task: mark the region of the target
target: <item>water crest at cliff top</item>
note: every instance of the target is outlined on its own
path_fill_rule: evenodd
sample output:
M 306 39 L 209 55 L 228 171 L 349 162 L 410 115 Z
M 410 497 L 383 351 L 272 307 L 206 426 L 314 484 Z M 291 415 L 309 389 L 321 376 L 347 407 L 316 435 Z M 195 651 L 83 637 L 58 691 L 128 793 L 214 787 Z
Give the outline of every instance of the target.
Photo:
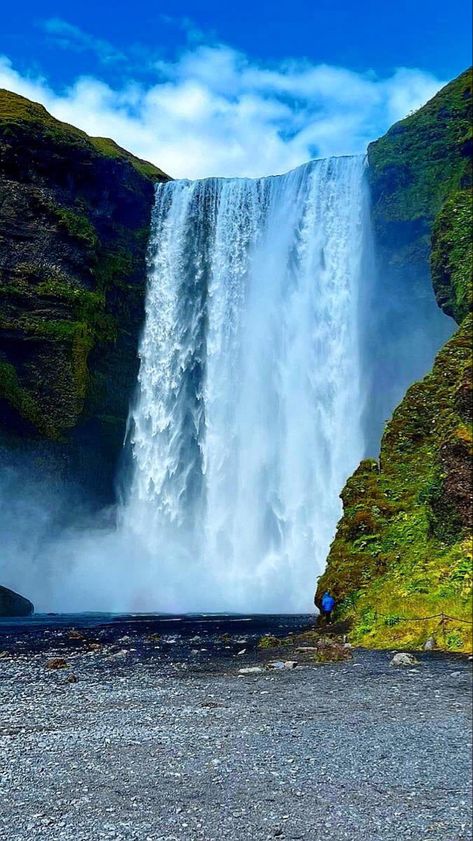
M 340 512 L 339 492 L 362 455 L 359 331 L 359 292 L 366 211 L 362 157 L 315 161 L 283 176 L 260 179 L 213 179 L 173 182 L 157 186 L 148 259 L 149 271 L 145 326 L 140 349 L 141 362 L 137 398 L 129 422 L 134 471 L 122 514 L 121 528 L 146 546 L 139 575 L 156 610 L 304 611 L 310 608 L 316 575 L 321 572 Z

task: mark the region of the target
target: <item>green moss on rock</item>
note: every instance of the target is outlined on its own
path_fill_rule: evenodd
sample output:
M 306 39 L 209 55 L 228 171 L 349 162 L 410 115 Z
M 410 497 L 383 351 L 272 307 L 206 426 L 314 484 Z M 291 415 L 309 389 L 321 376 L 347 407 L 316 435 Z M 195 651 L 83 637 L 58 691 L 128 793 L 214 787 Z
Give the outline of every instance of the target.
M 472 91 L 472 72 L 470 68 L 445 87 L 423 107 L 413 114 L 397 123 L 380 139 L 369 145 L 368 153 L 372 176 L 375 221 L 410 222 L 417 220 L 432 221 L 454 189 L 472 187 L 472 167 L 471 163 L 473 102 Z
M 460 323 L 472 308 L 473 300 L 473 281 L 472 277 L 473 265 L 473 205 L 471 188 L 456 192 L 448 198 L 436 218 L 433 231 L 431 264 L 434 289 L 440 306 L 459 323 Z
M 471 71 L 465 72 L 416 113 L 392 128 L 385 137 L 370 146 L 375 224 L 379 246 L 384 250 L 384 266 L 397 261 L 401 272 L 429 255 L 432 228 L 432 276 L 438 303 L 462 325 L 438 354 L 431 373 L 410 387 L 387 426 L 382 441 L 379 461 L 365 460 L 348 481 L 342 493 L 344 511 L 316 595 L 316 601 L 327 588 L 333 592 L 338 602 L 338 615 L 352 624 L 351 640 L 359 645 L 420 648 L 429 636 L 434 636 L 438 646 L 454 651 L 471 651 L 472 581 L 472 359 L 471 272 L 472 268 L 471 217 Z
M 44 420 L 41 416 L 39 409 L 30 395 L 19 383 L 15 367 L 8 363 L 0 361 L 0 400 L 6 401 L 18 414 L 22 418 L 37 428 L 42 428 L 47 435 L 47 429 L 44 424 Z

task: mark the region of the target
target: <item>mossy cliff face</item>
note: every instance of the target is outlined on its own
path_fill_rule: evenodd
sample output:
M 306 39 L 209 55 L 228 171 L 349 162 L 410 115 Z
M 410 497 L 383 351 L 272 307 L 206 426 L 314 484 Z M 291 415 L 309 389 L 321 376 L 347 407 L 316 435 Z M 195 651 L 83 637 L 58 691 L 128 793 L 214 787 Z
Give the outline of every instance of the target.
M 468 70 L 444 88 L 420 110 L 394 125 L 385 136 L 370 145 L 368 149 L 374 224 L 378 249 L 384 252 L 392 265 L 407 266 L 411 271 L 429 259 L 432 228 L 435 219 L 446 201 L 459 189 L 471 188 L 472 182 L 471 156 L 473 149 L 472 133 L 473 101 L 471 87 L 471 70 Z
M 168 178 L 155 167 L 132 156 L 108 139 L 91 138 L 77 129 L 54 119 L 43 107 L 7 91 L 0 91 L 0 386 L 1 432 L 12 448 L 19 440 L 23 449 L 31 441 L 33 450 L 47 454 L 55 467 L 75 461 L 75 467 L 102 476 L 103 488 L 110 487 L 123 436 L 130 396 L 136 378 L 138 333 L 143 319 L 146 244 L 154 195 L 154 182 Z
M 453 332 L 454 324 L 444 314 L 455 316 L 454 307 L 448 305 L 445 289 L 433 288 L 430 266 L 431 240 L 435 221 L 443 206 L 456 193 L 471 188 L 471 118 L 472 114 L 471 75 L 468 71 L 448 85 L 420 110 L 393 126 L 386 135 L 369 146 L 368 152 L 373 224 L 377 267 L 376 278 L 367 308 L 375 314 L 366 337 L 365 366 L 367 373 L 369 424 L 368 453 L 375 455 L 384 424 L 396 404 L 402 399 L 406 383 L 419 379 L 428 371 L 438 350 Z M 443 308 L 436 308 L 436 297 Z
M 327 568 L 317 587 L 316 601 L 325 589 L 331 589 L 339 603 L 338 614 L 352 621 L 352 641 L 363 645 L 417 647 L 433 634 L 439 647 L 460 651 L 471 649 L 472 541 L 472 306 L 471 272 L 473 264 L 471 170 L 466 154 L 471 148 L 465 117 L 471 110 L 471 74 L 463 74 L 417 113 L 401 123 L 370 148 L 373 190 L 373 210 L 377 240 L 386 260 L 398 260 L 401 266 L 418 259 L 420 269 L 426 248 L 431 261 L 432 281 L 439 305 L 461 325 L 439 353 L 430 374 L 410 387 L 384 431 L 379 460 L 364 460 L 341 492 L 344 512 L 330 551 Z M 440 613 L 457 618 L 443 622 L 438 618 L 417 622 L 417 618 Z

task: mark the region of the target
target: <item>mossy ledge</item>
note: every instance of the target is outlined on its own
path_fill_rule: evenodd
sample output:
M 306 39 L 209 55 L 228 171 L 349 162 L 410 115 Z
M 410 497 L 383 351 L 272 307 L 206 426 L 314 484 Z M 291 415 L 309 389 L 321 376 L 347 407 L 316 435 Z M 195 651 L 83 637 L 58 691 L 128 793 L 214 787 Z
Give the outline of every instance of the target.
M 48 439 L 51 462 L 60 452 L 60 464 L 68 463 L 72 474 L 77 471 L 101 476 L 105 495 L 112 495 L 113 477 L 123 438 L 129 401 L 137 370 L 137 343 L 143 315 L 146 275 L 145 258 L 155 183 L 169 178 L 153 164 L 140 160 L 107 138 L 93 138 L 76 128 L 53 118 L 42 106 L 10 92 L 0 90 L 0 405 L 2 409 L 0 431 L 11 447 L 18 441 Z
M 329 554 L 326 570 L 317 583 L 316 604 L 324 590 L 331 589 L 338 601 L 338 618 L 351 622 L 351 642 L 370 647 L 419 649 L 429 637 L 434 637 L 437 647 L 461 653 L 472 649 L 472 370 L 472 297 L 471 270 L 473 262 L 471 231 L 472 212 L 471 171 L 471 69 L 447 86 L 426 106 L 391 129 L 382 139 L 371 145 L 369 153 L 373 198 L 373 214 L 377 241 L 385 268 L 395 264 L 398 273 L 413 267 L 422 272 L 423 261 L 430 259 L 433 285 L 439 305 L 461 325 L 437 356 L 431 373 L 410 387 L 384 431 L 379 459 L 364 460 L 341 491 L 344 512 Z

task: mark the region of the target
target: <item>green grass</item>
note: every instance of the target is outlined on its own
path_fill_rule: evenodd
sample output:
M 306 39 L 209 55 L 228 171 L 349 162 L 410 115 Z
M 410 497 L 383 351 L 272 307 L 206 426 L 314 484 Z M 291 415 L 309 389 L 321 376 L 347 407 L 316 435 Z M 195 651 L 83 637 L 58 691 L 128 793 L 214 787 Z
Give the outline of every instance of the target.
M 154 181 L 167 180 L 168 176 L 150 162 L 143 161 L 119 146 L 112 139 L 99 137 L 95 138 L 89 136 L 84 132 L 73 126 L 55 119 L 43 106 L 5 89 L 0 89 L 0 133 L 7 137 L 14 137 L 18 131 L 26 127 L 29 132 L 40 131 L 48 140 L 58 144 L 72 146 L 102 157 L 127 162 L 142 176 Z
M 471 186 L 471 163 L 468 152 L 471 148 L 472 138 L 472 76 L 470 68 L 448 85 L 416 113 L 397 123 L 380 139 L 369 145 L 368 154 L 376 200 L 374 207 L 375 218 L 383 217 L 386 221 L 409 221 L 421 219 L 433 220 L 453 191 Z

